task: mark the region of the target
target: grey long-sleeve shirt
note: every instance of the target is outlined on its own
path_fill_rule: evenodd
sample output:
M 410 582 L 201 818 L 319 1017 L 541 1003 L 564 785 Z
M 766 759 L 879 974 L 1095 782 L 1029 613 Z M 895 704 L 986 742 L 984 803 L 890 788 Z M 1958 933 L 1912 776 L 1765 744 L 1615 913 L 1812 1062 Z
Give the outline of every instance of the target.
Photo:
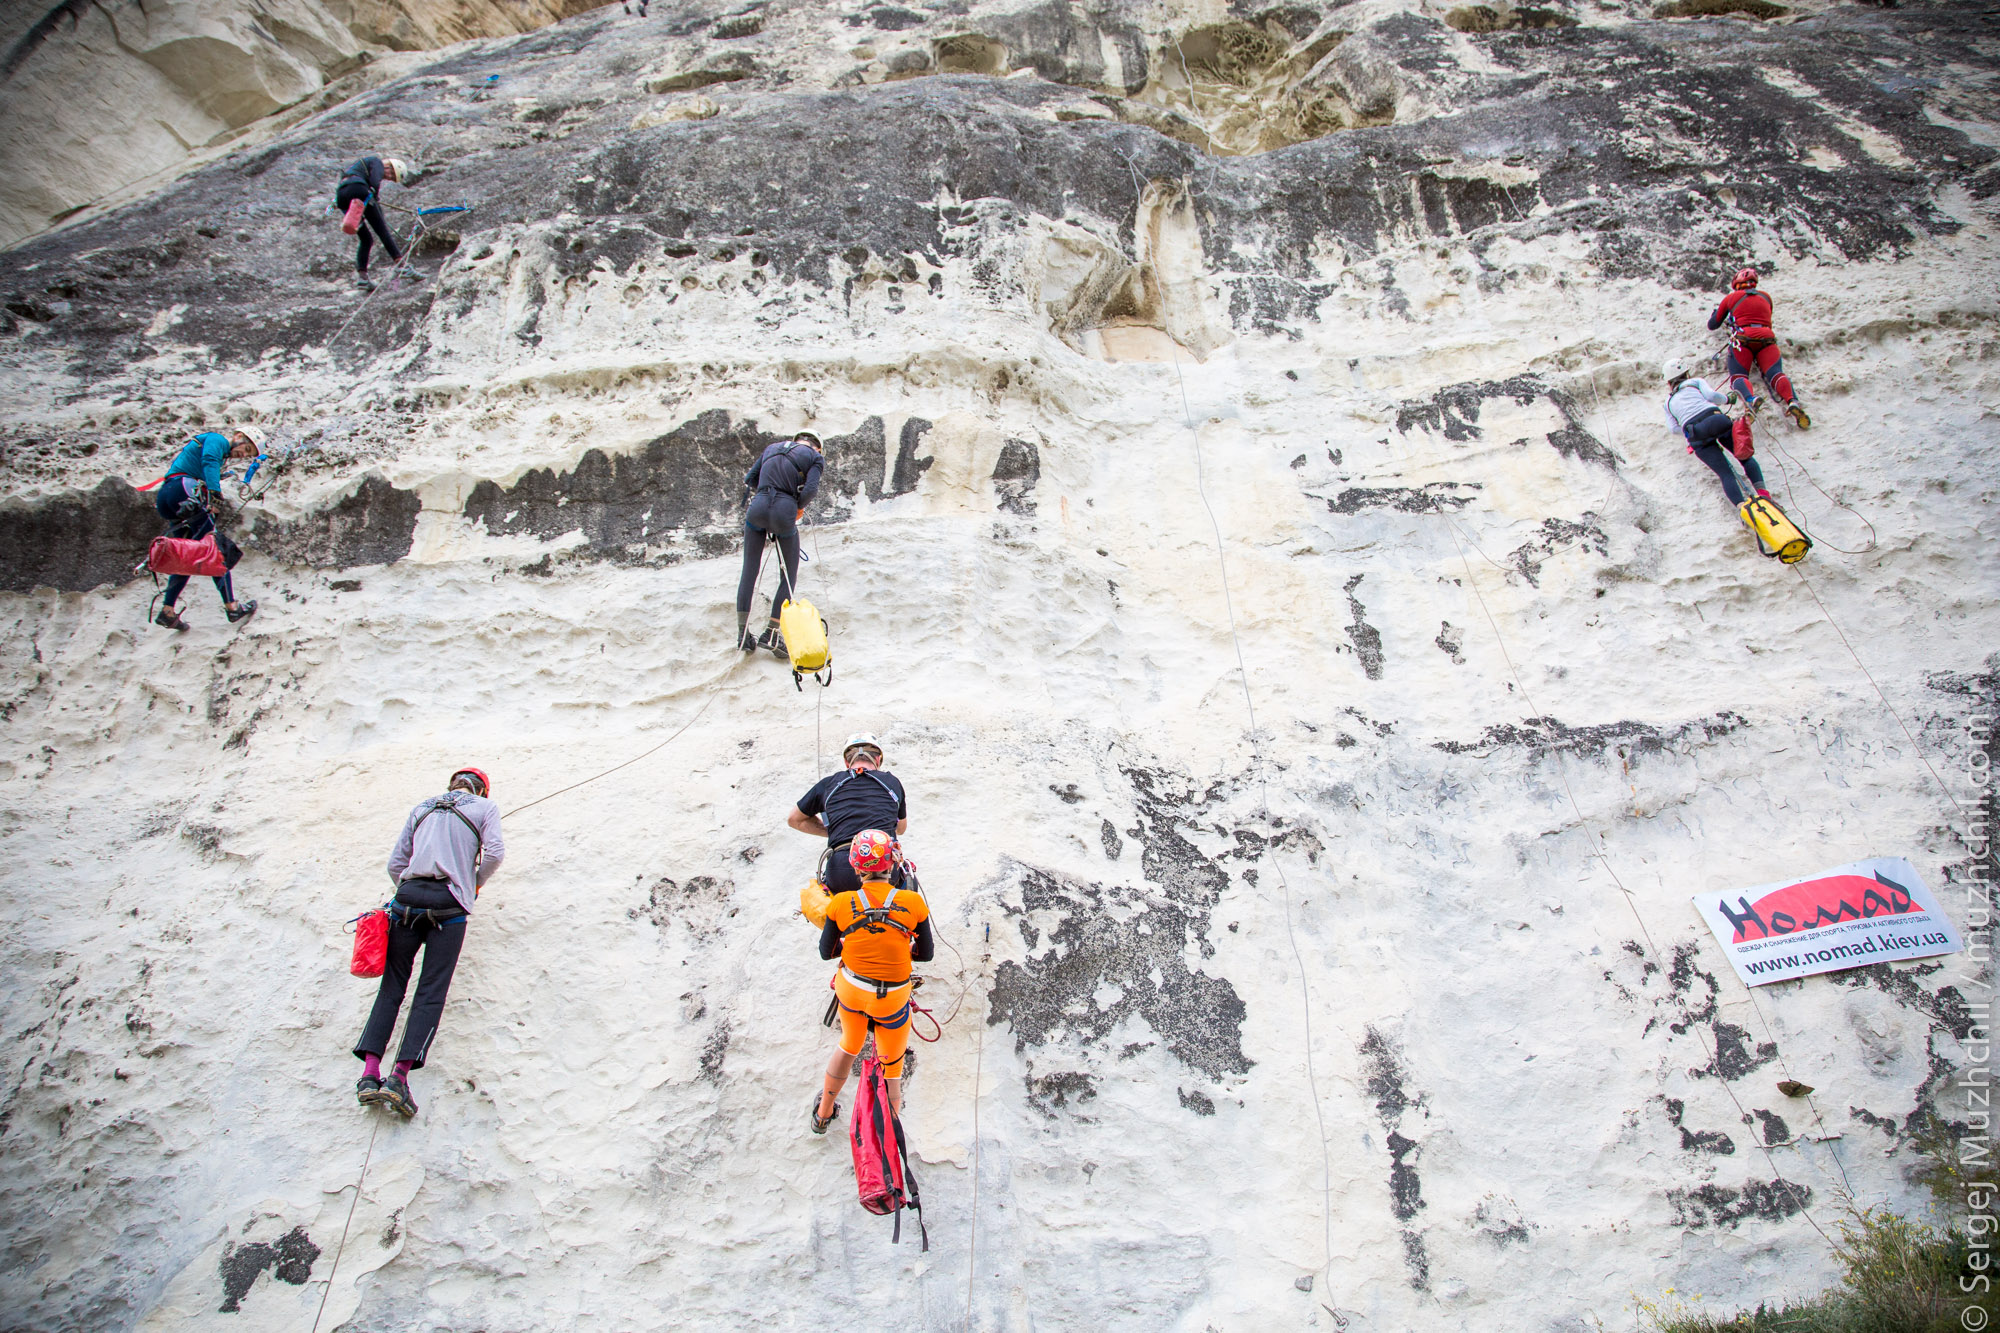
M 492 800 L 463 791 L 454 791 L 420 803 L 411 810 L 386 867 L 393 882 L 419 877 L 442 877 L 450 883 L 454 897 L 470 912 L 480 888 L 500 866 L 505 854 L 499 808 Z M 462 819 L 451 811 L 454 805 L 466 818 Z M 467 820 L 479 830 L 476 837 Z

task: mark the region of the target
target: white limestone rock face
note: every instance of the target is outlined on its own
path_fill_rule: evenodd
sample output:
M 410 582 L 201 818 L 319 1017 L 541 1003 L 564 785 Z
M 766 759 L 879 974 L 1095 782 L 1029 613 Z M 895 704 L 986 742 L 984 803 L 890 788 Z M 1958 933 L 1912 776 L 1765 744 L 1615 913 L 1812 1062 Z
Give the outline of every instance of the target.
M 1985 953 L 1743 989 L 1688 901 L 1881 853 L 1909 856 L 1971 939 L 1989 938 L 1992 716 L 2000 707 L 1994 119 L 1968 18 L 1945 6 L 1674 23 L 1593 7 L 1519 26 L 1391 4 L 1231 18 L 1211 9 L 773 6 L 603 12 L 449 53 L 109 214 L 0 255 L 6 518 L 0 525 L 0 1065 L 0 1298 L 18 1328 L 726 1328 L 897 1320 L 920 1328 L 1624 1329 L 1666 1287 L 1734 1307 L 1811 1291 L 1836 1275 L 1823 1238 L 1847 1201 L 1918 1210 L 1913 1136 L 1931 1115 L 1975 1129 L 1955 1081 L 1980 1059 Z M 845 1145 L 807 1133 L 828 977 L 796 899 L 817 852 L 783 817 L 861 729 L 883 736 L 939 931 L 906 1108 L 931 1250 L 858 1208 Z M 388 895 L 381 864 L 408 808 L 466 762 L 493 774 L 510 855 L 480 901 L 411 1124 L 358 1109 L 350 1053 L 374 987 L 347 975 L 347 920 Z M 1661 415 L 1660 359 L 1714 349 L 1704 321 L 1730 270 L 1761 266 L 1813 429 L 1760 420 L 1758 457 L 1820 544 L 1796 571 L 1765 560 Z M 131 567 L 159 527 L 142 484 L 195 429 L 262 428 L 275 481 L 229 520 L 258 616 L 233 630 L 196 585 L 184 636 L 151 627 Z M 828 688 L 732 650 L 743 470 L 769 439 L 809 427 L 829 444 L 801 580 L 833 629 Z M 352 294 L 352 244 L 322 215 L 340 164 L 363 148 L 406 153 L 427 172 L 389 202 L 437 209 L 412 282 Z

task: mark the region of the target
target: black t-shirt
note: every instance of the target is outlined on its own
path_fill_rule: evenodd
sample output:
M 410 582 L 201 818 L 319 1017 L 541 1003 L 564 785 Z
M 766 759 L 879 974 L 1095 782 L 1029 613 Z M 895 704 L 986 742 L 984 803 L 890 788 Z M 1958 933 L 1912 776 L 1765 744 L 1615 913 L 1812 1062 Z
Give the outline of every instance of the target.
M 841 846 L 863 830 L 879 829 L 894 836 L 897 823 L 907 817 L 906 798 L 900 781 L 891 773 L 865 769 L 859 773 L 843 772 L 832 774 L 818 782 L 796 803 L 799 811 L 808 816 L 819 816 L 829 829 L 829 846 Z

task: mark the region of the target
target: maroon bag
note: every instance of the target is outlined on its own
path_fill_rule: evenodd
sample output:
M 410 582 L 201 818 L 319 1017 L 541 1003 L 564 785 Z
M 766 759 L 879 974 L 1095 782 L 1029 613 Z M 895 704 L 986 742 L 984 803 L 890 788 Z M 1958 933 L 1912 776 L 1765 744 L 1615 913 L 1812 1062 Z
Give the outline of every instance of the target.
M 382 976 L 385 971 L 388 936 L 388 913 L 380 908 L 362 914 L 356 920 L 355 939 L 350 969 L 353 976 L 364 978 L 376 978 Z
M 219 577 L 228 572 L 235 562 L 218 546 L 216 535 L 212 533 L 199 539 L 176 538 L 163 536 L 153 540 L 148 550 L 147 565 L 156 574 Z
M 1732 441 L 1731 450 L 1735 458 L 1740 461 L 1750 459 L 1754 453 L 1754 446 L 1750 419 L 1747 415 L 1735 420 L 1732 427 Z
M 903 1129 L 889 1102 L 879 1061 L 871 1055 L 863 1064 L 854 1111 L 851 1118 L 851 1146 L 861 1205 L 871 1214 L 896 1214 L 894 1241 L 900 1242 L 901 1210 L 907 1206 L 916 1212 L 924 1252 L 928 1250 L 928 1236 L 922 1220 L 919 1192 L 909 1169 Z

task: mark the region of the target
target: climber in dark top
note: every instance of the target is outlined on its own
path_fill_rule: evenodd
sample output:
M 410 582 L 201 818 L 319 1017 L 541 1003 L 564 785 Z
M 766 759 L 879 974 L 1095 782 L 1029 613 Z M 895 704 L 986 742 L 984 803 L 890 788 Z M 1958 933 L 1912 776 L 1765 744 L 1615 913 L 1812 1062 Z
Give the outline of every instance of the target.
M 378 193 L 385 180 L 407 185 L 411 174 L 407 164 L 398 159 L 368 155 L 349 165 L 337 184 L 336 205 L 345 212 L 360 204 L 360 218 L 356 284 L 362 291 L 373 291 L 374 286 L 367 273 L 373 242 L 371 235 L 378 237 L 393 262 L 400 262 L 402 255 L 378 203 Z
M 797 522 L 818 490 L 824 461 L 822 443 L 814 433 L 801 431 L 795 436 L 770 443 L 745 475 L 743 484 L 748 502 L 745 520 L 745 545 L 736 603 L 739 648 L 747 652 L 763 646 L 781 657 L 787 654 L 778 632 L 780 609 L 795 591 L 799 556 Z M 746 627 L 767 538 L 775 542 L 780 553 L 781 575 L 772 600 L 769 623 L 762 636 L 753 640 Z

